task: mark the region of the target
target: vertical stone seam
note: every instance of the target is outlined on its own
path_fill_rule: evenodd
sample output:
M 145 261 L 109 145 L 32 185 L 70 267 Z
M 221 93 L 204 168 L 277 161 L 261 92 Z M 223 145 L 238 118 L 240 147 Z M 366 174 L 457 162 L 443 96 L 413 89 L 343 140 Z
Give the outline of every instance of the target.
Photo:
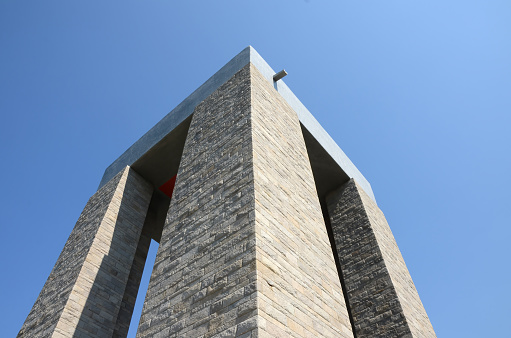
M 255 292 L 256 314 L 256 324 L 255 335 L 256 337 L 261 335 L 260 329 L 265 327 L 264 323 L 265 321 L 260 314 L 260 293 L 261 295 L 260 281 L 261 275 L 259 271 L 259 264 L 257 257 L 258 240 L 256 232 L 257 230 L 256 196 L 255 173 L 255 160 L 254 162 L 255 154 L 254 139 L 253 116 L 253 105 L 252 103 L 254 99 L 253 94 L 252 64 L 250 62 L 249 67 L 248 75 L 250 79 L 249 92 L 250 99 L 249 104 L 250 117 L 249 120 L 251 152 L 252 153 L 251 160 L 251 167 L 253 178 L 250 183 L 252 187 L 253 196 L 252 201 L 252 209 L 254 213 L 253 230 L 255 245 L 254 249 L 255 251 L 255 265 L 256 285 Z
M 114 226 L 117 221 L 118 214 L 119 213 L 115 212 L 113 204 L 115 200 L 115 196 L 121 193 L 121 200 L 125 190 L 126 183 L 130 169 L 128 166 L 124 170 L 110 201 L 107 209 L 101 220 L 100 224 L 97 229 L 92 245 L 88 248 L 88 252 L 86 256 L 76 280 L 77 281 L 86 273 L 85 270 L 87 260 L 89 257 L 92 248 L 96 247 L 99 240 L 97 237 L 105 223 L 105 218 L 109 215 L 113 213 L 115 216 L 112 222 Z M 63 336 L 63 334 L 59 332 L 59 324 L 62 324 L 62 321 L 66 319 L 64 315 L 69 308 L 72 307 L 70 301 L 72 298 L 73 294 L 78 293 L 77 289 L 80 285 L 80 283 L 75 283 L 72 289 L 61 313 L 58 321 L 52 334 L 52 337 L 59 336 Z M 100 271 L 98 270 L 96 274 Z M 77 326 L 75 326 L 76 331 Z
M 349 320 L 351 325 L 351 329 L 353 334 L 353 338 L 357 338 L 356 328 L 348 295 L 347 287 L 344 279 L 344 275 L 342 270 L 342 266 L 339 255 L 338 256 L 337 246 L 333 229 L 328 213 L 328 206 L 326 206 L 325 215 L 325 220 L 327 231 L 331 240 L 331 245 L 332 251 L 337 269 L 338 275 L 340 282 L 344 300 L 348 314 Z

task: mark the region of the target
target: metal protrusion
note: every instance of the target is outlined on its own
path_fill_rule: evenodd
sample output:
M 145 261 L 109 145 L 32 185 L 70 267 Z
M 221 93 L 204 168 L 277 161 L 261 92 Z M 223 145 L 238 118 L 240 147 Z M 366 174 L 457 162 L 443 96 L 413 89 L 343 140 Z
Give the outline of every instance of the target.
M 279 71 L 281 72 L 276 73 L 273 77 L 273 81 L 275 82 L 281 79 L 287 75 L 289 74 L 284 70 Z

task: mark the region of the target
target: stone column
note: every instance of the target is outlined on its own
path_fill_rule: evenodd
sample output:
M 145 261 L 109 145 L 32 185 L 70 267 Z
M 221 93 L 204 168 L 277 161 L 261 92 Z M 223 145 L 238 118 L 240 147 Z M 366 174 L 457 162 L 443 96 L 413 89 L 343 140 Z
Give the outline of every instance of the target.
M 17 337 L 107 337 L 113 335 L 119 311 L 122 306 L 126 286 L 133 263 L 153 189 L 151 185 L 127 166 L 90 198 L 71 234 L 50 275 Z
M 368 337 L 432 337 L 436 336 L 390 229 L 382 212 L 371 198 L 352 179 L 341 187 L 327 196 L 328 211 L 334 236 L 337 253 L 341 266 L 351 314 L 353 318 L 357 338 Z
M 248 64 L 195 108 L 187 137 L 173 195 L 145 301 L 137 337 L 274 337 L 278 336 L 353 337 L 338 276 L 297 115 L 274 88 L 253 65 Z

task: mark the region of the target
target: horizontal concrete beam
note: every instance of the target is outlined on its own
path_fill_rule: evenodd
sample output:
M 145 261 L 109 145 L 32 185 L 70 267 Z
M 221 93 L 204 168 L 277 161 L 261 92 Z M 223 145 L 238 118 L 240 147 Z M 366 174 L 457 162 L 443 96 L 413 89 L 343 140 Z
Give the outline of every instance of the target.
M 345 173 L 349 178 L 354 178 L 357 182 L 370 197 L 375 200 L 370 184 L 325 130 L 282 80 L 274 82 L 273 77 L 275 72 L 253 47 L 249 46 L 238 54 L 161 120 L 129 148 L 106 169 L 99 186 L 100 188 L 126 166 L 131 165 L 145 154 L 191 115 L 197 105 L 205 99 L 247 64 L 251 62 L 276 89 L 280 94 L 296 112 L 302 124 L 326 151 Z

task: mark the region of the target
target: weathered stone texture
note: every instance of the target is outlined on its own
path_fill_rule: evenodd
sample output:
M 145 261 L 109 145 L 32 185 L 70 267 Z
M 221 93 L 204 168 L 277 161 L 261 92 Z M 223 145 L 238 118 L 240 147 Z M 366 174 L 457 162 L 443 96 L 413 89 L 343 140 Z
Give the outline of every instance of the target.
M 392 233 L 382 212 L 353 179 L 327 197 L 328 209 L 338 254 L 348 295 L 348 299 L 355 326 L 357 337 L 436 337 L 434 332 Z
M 20 332 L 18 337 L 86 337 L 111 336 L 124 291 L 125 286 L 131 266 L 151 195 L 152 187 L 130 168 L 126 168 L 91 197 L 82 213 L 46 283 Z
M 256 301 L 255 238 L 251 136 L 250 127 L 250 81 L 248 65 L 196 107 L 188 133 L 174 190 L 143 309 L 137 337 L 199 337 L 249 335 L 256 329 Z
M 260 335 L 270 337 L 281 336 L 304 337 L 352 337 L 351 327 L 334 259 L 322 213 L 305 144 L 297 115 L 267 80 L 252 65 L 252 120 L 254 159 L 254 169 L 258 287 L 258 302 L 259 314 L 263 319 L 260 324 Z

